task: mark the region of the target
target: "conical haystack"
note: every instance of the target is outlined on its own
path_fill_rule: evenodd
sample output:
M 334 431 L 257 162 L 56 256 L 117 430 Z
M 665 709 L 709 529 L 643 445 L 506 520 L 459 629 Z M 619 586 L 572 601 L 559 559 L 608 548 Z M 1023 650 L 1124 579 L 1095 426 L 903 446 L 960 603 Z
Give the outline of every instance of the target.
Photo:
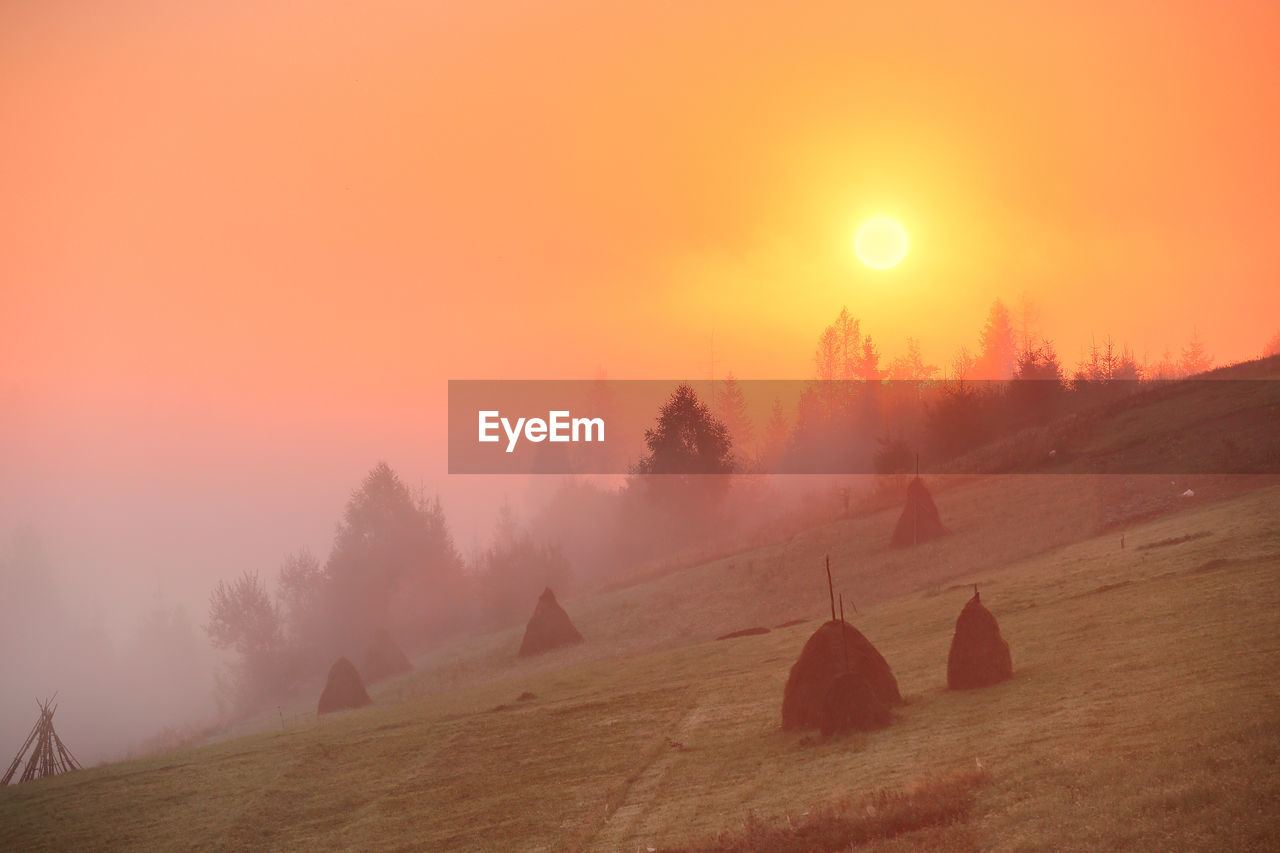
M 529 656 L 582 642 L 583 638 L 573 625 L 568 615 L 558 603 L 551 589 L 547 587 L 539 598 L 532 616 L 527 625 L 518 656 Z
M 373 683 L 394 675 L 413 670 L 412 666 L 406 655 L 387 630 L 379 628 L 376 633 L 373 640 L 365 653 L 363 671 L 368 683 Z
M 40 709 L 40 717 L 0 781 L 0 787 L 7 786 L 23 762 L 23 758 L 30 752 L 18 783 L 82 768 L 54 730 L 52 719 L 57 706 L 52 706 L 51 699 L 37 703 Z
M 976 587 L 974 594 L 962 610 L 957 620 L 948 660 L 947 674 L 949 689 L 967 689 L 988 686 L 1010 678 L 1012 674 L 1011 654 L 1008 644 L 1001 635 L 996 618 L 980 601 Z
M 847 723 L 858 722 L 861 729 L 867 721 L 883 720 L 887 724 L 887 707 L 901 701 L 897 682 L 887 662 L 870 641 L 858 630 L 844 621 L 831 620 L 825 623 L 810 637 L 792 668 L 785 688 L 782 709 L 782 728 L 789 729 L 808 727 L 841 730 L 835 723 L 843 719 Z M 878 708 L 867 700 L 868 696 L 878 704 Z
M 360 708 L 372 704 L 360 674 L 352 663 L 345 657 L 339 657 L 330 669 L 325 687 L 318 702 L 317 714 L 322 715 L 335 711 Z
M 908 483 L 906 503 L 892 535 L 891 543 L 892 547 L 906 547 L 943 536 L 948 532 L 941 522 L 937 507 L 922 479 L 917 476 Z
M 867 731 L 888 726 L 892 720 L 889 709 L 877 696 L 865 679 L 853 672 L 844 672 L 833 680 L 824 697 L 819 722 L 819 727 L 823 735 L 827 736 L 846 731 Z

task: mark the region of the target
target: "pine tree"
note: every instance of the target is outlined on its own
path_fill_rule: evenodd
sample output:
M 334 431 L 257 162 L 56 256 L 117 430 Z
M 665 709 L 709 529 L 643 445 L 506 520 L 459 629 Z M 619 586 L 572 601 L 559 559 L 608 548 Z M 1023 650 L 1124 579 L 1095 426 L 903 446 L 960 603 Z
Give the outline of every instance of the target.
M 716 413 L 728 430 L 731 441 L 741 457 L 747 453 L 754 437 L 754 429 L 741 386 L 730 372 L 716 390 Z
M 406 624 L 391 626 L 399 636 L 427 631 L 430 623 L 452 618 L 462 583 L 462 564 L 451 537 L 439 498 L 415 497 L 385 461 L 377 463 L 348 502 L 325 567 L 336 616 L 354 643 L 364 644 L 372 630 L 394 619 Z
M 1017 350 L 1011 313 L 1001 300 L 996 299 L 990 308 L 986 322 L 980 334 L 978 361 L 974 378 L 993 380 L 1005 380 L 1011 378 L 1015 367 Z
M 1208 354 L 1203 343 L 1199 338 L 1197 332 L 1193 331 L 1192 339 L 1182 348 L 1179 364 L 1179 370 L 1182 376 L 1187 377 L 1194 376 L 1210 369 L 1214 360 L 1212 356 Z
M 698 397 L 690 385 L 681 383 L 662 407 L 655 428 L 645 430 L 645 441 L 648 452 L 636 465 L 635 474 L 728 474 L 733 472 L 732 440 L 726 427 Z

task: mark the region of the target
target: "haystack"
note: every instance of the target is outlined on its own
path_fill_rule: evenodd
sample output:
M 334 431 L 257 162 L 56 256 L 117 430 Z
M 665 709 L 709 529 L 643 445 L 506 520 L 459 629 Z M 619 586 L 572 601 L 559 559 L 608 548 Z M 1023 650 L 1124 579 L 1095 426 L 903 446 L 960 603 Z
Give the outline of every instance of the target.
M 49 699 L 44 702 L 37 701 L 40 711 L 40 717 L 0 781 L 0 787 L 7 786 L 23 762 L 24 756 L 28 757 L 18 783 L 82 768 L 55 731 L 52 721 L 56 708 Z
M 557 601 L 551 588 L 546 588 L 540 597 L 527 626 L 518 655 L 522 657 L 533 655 L 582 642 L 583 638 L 573 625 L 568 615 Z
M 322 715 L 335 711 L 359 708 L 372 704 L 360 674 L 352 663 L 345 657 L 339 657 L 330 669 L 325 687 L 318 702 L 317 714 Z
M 906 504 L 894 530 L 891 541 L 892 547 L 906 547 L 943 536 L 948 532 L 941 522 L 937 507 L 922 479 L 917 476 L 908 483 Z
M 1008 644 L 1001 635 L 997 621 L 991 611 L 981 604 L 979 595 L 975 586 L 974 594 L 962 610 L 957 620 L 948 660 L 947 674 L 949 689 L 967 689 L 988 686 L 1010 678 L 1012 674 L 1011 654 Z
M 413 670 L 412 666 L 406 655 L 387 630 L 379 628 L 375 634 L 372 642 L 366 651 L 363 670 L 368 683 L 373 683 L 394 675 Z
M 831 683 L 823 699 L 818 727 L 824 736 L 830 736 L 836 733 L 850 730 L 867 731 L 888 726 L 892 720 L 889 709 L 876 695 L 866 680 L 856 673 L 847 671 L 836 677 Z
M 822 625 L 807 641 L 797 662 L 793 665 L 785 688 L 782 709 L 782 728 L 789 729 L 808 727 L 824 728 L 843 716 L 835 710 L 843 700 L 860 703 L 858 707 L 846 710 L 849 721 L 859 721 L 884 719 L 888 706 L 902 701 L 897 682 L 887 662 L 870 641 L 858 630 L 842 620 L 831 620 Z M 862 707 L 868 695 L 877 701 L 881 707 Z M 824 710 L 831 695 L 832 710 Z M 833 690 L 833 686 L 839 679 L 843 682 Z M 850 673 L 854 678 L 840 679 Z

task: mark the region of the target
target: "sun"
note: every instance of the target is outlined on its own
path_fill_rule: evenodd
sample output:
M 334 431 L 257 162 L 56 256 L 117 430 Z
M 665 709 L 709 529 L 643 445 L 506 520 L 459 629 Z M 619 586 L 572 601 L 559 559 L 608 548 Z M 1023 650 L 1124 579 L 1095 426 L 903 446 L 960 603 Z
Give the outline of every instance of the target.
M 873 269 L 880 270 L 889 269 L 902 261 L 908 251 L 908 239 L 905 229 L 891 218 L 877 217 L 866 222 L 858 228 L 854 240 L 854 250 L 857 257 L 862 263 Z

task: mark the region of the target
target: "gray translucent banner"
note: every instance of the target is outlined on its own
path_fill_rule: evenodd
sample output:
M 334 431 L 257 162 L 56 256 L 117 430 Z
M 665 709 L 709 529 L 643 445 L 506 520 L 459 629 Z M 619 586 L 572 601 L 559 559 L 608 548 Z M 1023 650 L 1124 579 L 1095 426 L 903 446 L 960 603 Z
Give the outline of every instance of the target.
M 451 474 L 624 474 L 645 471 L 684 474 L 723 472 L 771 474 L 1020 473 L 1213 474 L 1280 474 L 1280 381 L 1269 379 L 1204 379 L 1158 382 L 951 381 L 613 380 L 450 380 L 449 385 L 449 470 Z

